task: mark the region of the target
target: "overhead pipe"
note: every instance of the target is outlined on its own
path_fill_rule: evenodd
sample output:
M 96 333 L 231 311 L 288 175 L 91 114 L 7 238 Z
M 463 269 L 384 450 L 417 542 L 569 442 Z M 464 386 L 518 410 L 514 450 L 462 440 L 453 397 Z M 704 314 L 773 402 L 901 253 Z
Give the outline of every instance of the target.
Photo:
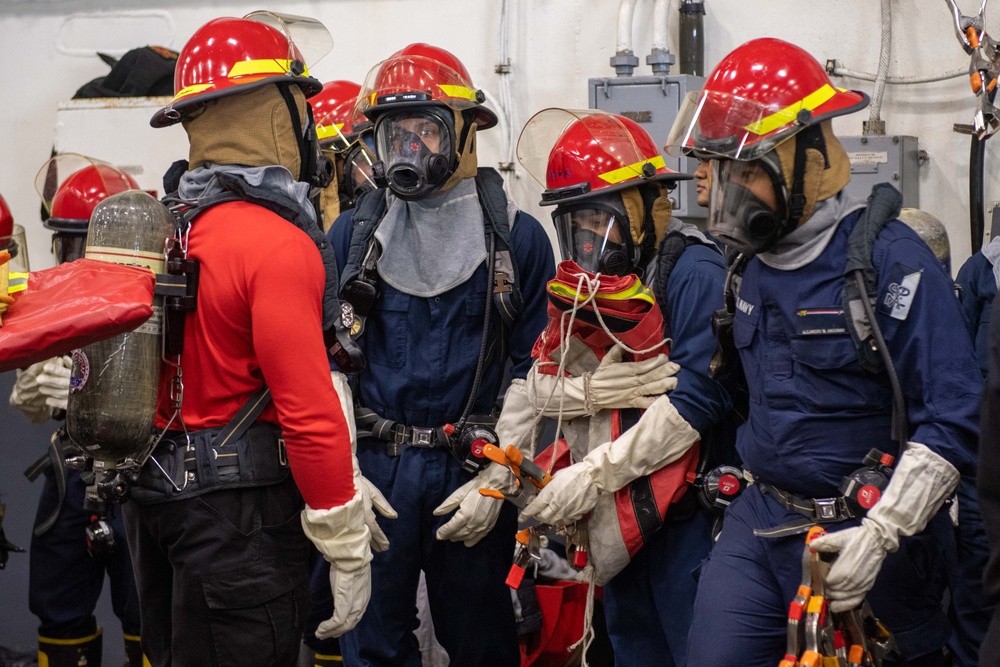
M 653 15 L 653 40 L 651 53 L 646 58 L 646 63 L 651 66 L 654 75 L 669 75 L 670 67 L 674 64 L 675 59 L 668 49 L 668 0 L 655 0 Z
M 635 8 L 635 0 L 620 0 L 618 16 L 616 54 L 610 59 L 610 63 L 618 76 L 631 76 L 634 70 L 638 66 L 639 62 L 632 49 L 632 27 Z

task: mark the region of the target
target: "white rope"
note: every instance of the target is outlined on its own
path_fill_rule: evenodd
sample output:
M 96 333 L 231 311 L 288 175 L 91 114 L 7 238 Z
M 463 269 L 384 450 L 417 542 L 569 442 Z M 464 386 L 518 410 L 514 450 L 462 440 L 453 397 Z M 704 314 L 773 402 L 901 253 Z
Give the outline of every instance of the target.
M 580 639 L 569 647 L 570 651 L 582 645 L 582 658 L 581 667 L 590 667 L 586 657 L 596 635 L 593 626 L 593 621 L 595 594 L 596 587 L 595 582 L 595 570 L 592 565 L 588 565 L 579 575 L 579 579 L 587 583 L 588 588 L 586 601 L 583 632 Z

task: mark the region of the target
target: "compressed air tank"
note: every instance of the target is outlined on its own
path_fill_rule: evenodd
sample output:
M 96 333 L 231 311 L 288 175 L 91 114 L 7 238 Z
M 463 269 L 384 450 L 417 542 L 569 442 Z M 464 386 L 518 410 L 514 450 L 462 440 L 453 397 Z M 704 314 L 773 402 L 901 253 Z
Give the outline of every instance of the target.
M 161 360 L 162 332 L 162 297 L 154 297 L 153 316 L 136 329 L 74 351 L 67 415 L 67 430 L 71 439 L 108 468 L 113 468 L 117 462 L 142 450 L 149 440 L 153 430 Z M 85 257 L 93 259 L 148 268 L 157 273 L 164 273 L 164 251 L 166 239 L 173 235 L 173 218 L 164 205 L 143 191 L 129 190 L 109 197 L 96 206 L 90 219 Z

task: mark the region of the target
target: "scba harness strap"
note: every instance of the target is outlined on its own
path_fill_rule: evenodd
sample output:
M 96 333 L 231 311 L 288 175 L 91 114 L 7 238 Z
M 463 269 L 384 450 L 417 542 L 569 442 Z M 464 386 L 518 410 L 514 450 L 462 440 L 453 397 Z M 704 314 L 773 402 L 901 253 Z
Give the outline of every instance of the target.
M 373 311 L 379 295 L 379 278 L 377 270 L 380 249 L 374 235 L 387 211 L 387 190 L 383 188 L 362 195 L 352 217 L 353 231 L 347 262 L 342 272 L 340 293 L 345 311 L 344 317 L 351 320 L 350 330 L 352 337 L 357 338 L 363 332 L 366 319 Z M 517 267 L 512 255 L 511 224 L 502 179 L 494 169 L 480 168 L 475 178 L 476 189 L 483 212 L 487 247 L 493 247 L 492 260 L 493 274 L 490 278 L 495 308 L 507 330 L 513 327 L 523 308 Z M 501 330 L 500 339 L 502 343 L 507 339 Z

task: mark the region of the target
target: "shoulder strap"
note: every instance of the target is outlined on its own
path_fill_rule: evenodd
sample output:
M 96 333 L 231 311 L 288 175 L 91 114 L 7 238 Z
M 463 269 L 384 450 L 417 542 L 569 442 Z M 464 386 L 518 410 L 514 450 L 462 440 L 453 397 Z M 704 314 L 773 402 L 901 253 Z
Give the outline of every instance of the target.
M 867 208 L 862 212 L 849 237 L 847 257 L 844 272 L 845 279 L 842 295 L 842 303 L 849 330 L 855 346 L 859 363 L 867 370 L 874 373 L 882 372 L 886 367 L 876 346 L 875 335 L 862 300 L 867 298 L 870 302 L 877 297 L 878 281 L 878 272 L 872 261 L 874 245 L 879 234 L 888 222 L 898 218 L 903 197 L 898 190 L 886 182 L 875 185 L 869 198 Z M 854 276 L 857 271 L 862 272 L 865 295 Z
M 493 274 L 490 278 L 492 287 L 494 304 L 505 326 L 509 328 L 513 327 L 523 308 L 516 263 L 513 258 L 510 225 L 508 214 L 508 201 L 504 190 L 502 177 L 494 170 L 489 168 L 479 168 L 475 177 L 476 189 L 484 215 L 485 230 L 487 235 L 494 235 L 495 239 L 493 256 Z
M 383 188 L 364 193 L 359 199 L 351 217 L 353 227 L 348 258 L 341 274 L 341 287 L 342 293 L 346 285 L 360 276 L 366 268 L 363 264 L 369 264 L 365 260 L 369 245 L 374 242 L 374 234 L 385 215 L 387 208 L 387 190 Z
M 693 245 L 706 245 L 703 241 L 696 236 L 683 233 L 677 229 L 666 234 L 660 244 L 656 260 L 656 271 L 654 284 L 650 286 L 653 290 L 663 318 L 665 338 L 672 338 L 672 332 L 667 294 L 668 294 L 668 282 L 675 266 L 686 249 Z M 706 246 L 717 250 L 715 246 Z

